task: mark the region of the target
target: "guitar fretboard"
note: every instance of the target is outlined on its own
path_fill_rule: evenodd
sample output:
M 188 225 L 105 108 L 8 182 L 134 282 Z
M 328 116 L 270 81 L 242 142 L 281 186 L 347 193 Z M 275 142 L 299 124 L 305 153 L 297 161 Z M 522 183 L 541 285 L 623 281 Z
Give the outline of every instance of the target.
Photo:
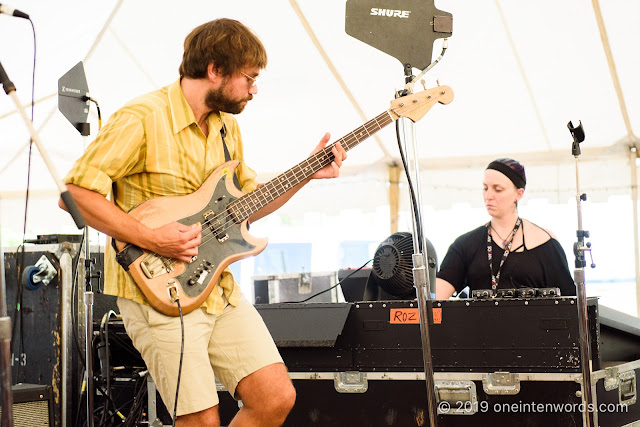
M 322 150 L 264 184 L 254 191 L 231 203 L 228 208 L 235 222 L 239 223 L 247 219 L 256 212 L 311 176 L 319 170 L 333 162 L 334 156 L 331 151 L 336 143 L 340 143 L 344 150 L 348 151 L 381 129 L 394 121 L 389 111 L 385 111 L 335 142 L 327 146 Z

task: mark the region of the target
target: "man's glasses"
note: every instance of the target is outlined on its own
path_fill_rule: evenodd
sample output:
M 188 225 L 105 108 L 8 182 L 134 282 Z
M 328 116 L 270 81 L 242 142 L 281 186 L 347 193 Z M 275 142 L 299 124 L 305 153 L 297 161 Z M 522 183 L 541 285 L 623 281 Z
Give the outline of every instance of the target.
M 251 76 L 241 71 L 240 72 L 241 74 L 246 77 L 247 81 L 250 85 L 251 88 L 257 84 L 257 78 Z

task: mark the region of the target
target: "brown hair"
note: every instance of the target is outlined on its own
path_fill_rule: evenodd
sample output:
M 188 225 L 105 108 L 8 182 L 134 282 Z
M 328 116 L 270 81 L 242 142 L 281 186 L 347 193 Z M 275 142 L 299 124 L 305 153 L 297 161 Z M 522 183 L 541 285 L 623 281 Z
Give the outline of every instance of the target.
M 183 59 L 179 69 L 180 77 L 195 78 L 203 78 L 207 76 L 207 67 L 212 61 L 223 76 L 228 76 L 245 67 L 257 67 L 261 69 L 265 68 L 267 63 L 266 51 L 262 43 L 254 33 L 241 23 L 235 20 L 224 18 L 220 18 L 201 25 L 195 28 L 185 39 Z

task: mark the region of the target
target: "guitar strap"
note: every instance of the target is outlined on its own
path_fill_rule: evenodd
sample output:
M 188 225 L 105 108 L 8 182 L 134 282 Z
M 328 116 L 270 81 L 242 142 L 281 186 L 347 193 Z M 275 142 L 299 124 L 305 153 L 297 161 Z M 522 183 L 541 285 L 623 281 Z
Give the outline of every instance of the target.
M 138 258 L 143 255 L 142 249 L 135 245 L 131 244 L 127 244 L 123 249 L 124 250 L 118 252 L 115 243 L 115 239 L 111 238 L 111 243 L 116 252 L 116 261 L 127 271 L 129 271 L 129 266 Z M 231 161 L 231 157 L 226 144 L 225 139 L 227 133 L 226 126 L 223 122 L 220 132 L 224 151 L 225 162 Z M 240 184 L 236 172 L 233 175 L 233 181 L 237 189 L 241 189 Z M 112 194 L 114 205 L 116 202 L 116 183 L 112 182 Z
M 220 132 L 222 140 L 222 144 L 224 149 L 225 161 L 226 162 L 230 161 L 231 159 L 225 140 L 225 137 L 227 133 L 226 126 L 223 122 L 222 125 Z M 234 173 L 233 176 L 233 181 L 236 187 L 236 188 L 241 189 L 240 184 L 236 173 Z
M 135 245 L 129 243 L 122 249 L 124 250 L 118 252 L 115 242 L 115 238 L 110 237 L 112 247 L 113 247 L 116 252 L 116 259 L 119 264 L 123 267 L 125 271 L 129 271 L 129 266 L 138 258 L 143 255 L 143 250 L 139 247 Z M 113 202 L 117 207 L 116 200 L 117 187 L 115 182 L 112 182 L 112 194 Z

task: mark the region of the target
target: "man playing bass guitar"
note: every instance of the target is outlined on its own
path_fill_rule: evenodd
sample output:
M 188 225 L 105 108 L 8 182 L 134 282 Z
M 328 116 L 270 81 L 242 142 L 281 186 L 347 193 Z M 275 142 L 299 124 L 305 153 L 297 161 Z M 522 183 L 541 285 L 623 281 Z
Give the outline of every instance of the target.
M 161 260 L 174 260 L 187 268 L 198 263 L 199 248 L 211 234 L 221 243 L 229 236 L 197 221 L 191 224 L 175 220 L 153 225 L 127 213 L 145 201 L 169 200 L 174 209 L 183 208 L 180 197 L 195 193 L 216 169 L 228 160 L 240 160 L 233 174 L 243 193 L 251 193 L 261 185 L 255 182 L 256 173 L 243 163 L 243 141 L 234 115 L 239 114 L 258 91 L 256 80 L 267 63 L 267 55 L 261 41 L 243 24 L 229 19 L 216 19 L 194 29 L 185 39 L 183 59 L 179 69 L 179 78 L 173 84 L 135 99 L 116 112 L 64 179 L 88 224 L 116 240 L 153 254 Z M 222 270 L 197 307 L 183 316 L 185 334 L 183 358 L 178 397 L 176 426 L 216 426 L 220 425 L 215 379 L 219 380 L 234 397 L 244 403 L 230 425 L 274 426 L 282 424 L 295 402 L 295 391 L 272 339 L 259 314 L 243 295 L 228 268 Z M 118 305 L 127 331 L 150 371 L 168 409 L 174 408 L 181 350 L 181 318 L 157 310 L 127 271 L 127 263 L 118 264 L 115 248 L 108 245 L 105 255 L 105 293 L 118 296 Z M 337 177 L 346 153 L 339 143 L 330 148 L 332 159 L 311 175 L 282 193 L 246 219 L 254 221 L 278 209 L 311 179 Z M 191 271 L 193 283 L 202 281 L 209 271 L 206 266 Z M 313 151 L 320 152 L 330 139 L 327 133 Z M 142 267 L 152 278 L 151 263 Z M 113 187 L 113 202 L 106 199 Z

